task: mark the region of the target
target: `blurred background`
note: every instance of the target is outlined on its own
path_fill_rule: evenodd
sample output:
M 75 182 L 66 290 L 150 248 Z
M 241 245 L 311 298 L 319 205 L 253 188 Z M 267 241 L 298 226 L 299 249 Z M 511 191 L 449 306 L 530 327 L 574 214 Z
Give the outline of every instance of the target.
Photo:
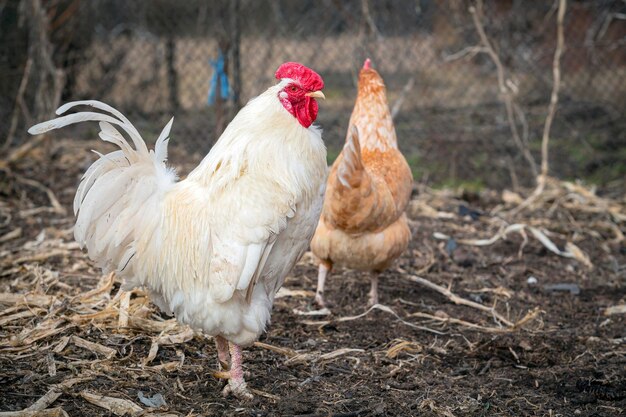
M 479 20 L 500 62 L 498 67 L 482 43 L 470 9 L 475 3 L 461 0 L 230 0 L 197 1 L 193 0 L 0 0 L 0 151 L 4 153 L 26 143 L 28 126 L 50 117 L 61 102 L 95 98 L 117 107 L 135 124 L 148 142 L 153 142 L 169 118 L 175 116 L 170 146 L 179 148 L 198 160 L 206 154 L 239 107 L 274 83 L 273 72 L 284 61 L 298 61 L 318 71 L 325 80 L 326 101 L 321 102 L 319 119 L 332 161 L 341 149 L 356 93 L 357 73 L 367 56 L 385 79 L 401 148 L 412 166 L 415 180 L 433 186 L 481 188 L 515 188 L 533 185 L 540 162 L 541 138 L 552 87 L 552 64 L 556 41 L 556 1 L 486 0 Z M 551 133 L 550 173 L 563 179 L 581 179 L 604 190 L 623 192 L 626 167 L 626 2 L 622 0 L 570 1 L 565 16 L 565 48 L 561 61 L 562 81 L 558 108 Z M 96 138 L 97 126 L 64 129 L 59 135 L 79 140 Z

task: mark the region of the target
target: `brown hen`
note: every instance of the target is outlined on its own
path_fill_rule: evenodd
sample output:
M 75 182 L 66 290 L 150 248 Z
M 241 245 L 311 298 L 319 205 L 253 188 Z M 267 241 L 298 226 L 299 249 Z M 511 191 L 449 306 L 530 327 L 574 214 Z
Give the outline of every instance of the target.
M 378 303 L 378 275 L 392 263 L 407 248 L 411 235 L 405 212 L 410 197 L 413 179 L 410 168 L 398 148 L 395 130 L 387 102 L 384 81 L 372 67 L 368 58 L 359 74 L 358 93 L 354 109 L 351 117 L 345 145 L 330 171 L 322 214 L 311 245 L 312 251 L 320 259 L 318 283 L 315 299 L 318 305 L 325 306 L 323 294 L 325 281 L 334 264 L 339 264 L 349 268 L 371 272 L 370 305 Z

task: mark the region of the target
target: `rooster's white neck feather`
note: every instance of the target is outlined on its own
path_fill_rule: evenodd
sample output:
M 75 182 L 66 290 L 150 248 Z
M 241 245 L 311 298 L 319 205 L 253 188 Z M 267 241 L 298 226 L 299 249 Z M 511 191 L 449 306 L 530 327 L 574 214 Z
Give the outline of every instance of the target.
M 260 95 L 250 100 L 246 106 L 242 108 L 201 163 L 188 175 L 190 180 L 199 182 L 216 191 L 246 173 L 254 172 L 271 178 L 284 178 L 284 174 L 288 172 L 296 177 L 296 182 L 287 181 L 284 186 L 295 191 L 305 189 L 308 179 L 300 175 L 308 170 L 300 169 L 301 159 L 294 159 L 293 155 L 304 155 L 314 152 L 325 152 L 321 134 L 321 129 L 314 125 L 308 128 L 301 126 L 293 115 L 284 108 L 277 97 L 280 91 L 293 80 L 284 78 L 280 83 L 270 88 Z M 275 175 L 279 170 L 281 175 Z

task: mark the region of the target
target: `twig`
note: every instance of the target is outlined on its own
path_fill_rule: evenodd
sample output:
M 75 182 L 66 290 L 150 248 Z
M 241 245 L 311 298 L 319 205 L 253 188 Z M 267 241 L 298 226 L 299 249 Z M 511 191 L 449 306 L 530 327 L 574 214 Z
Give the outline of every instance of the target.
M 486 35 L 482 21 L 483 12 L 482 9 L 483 4 L 482 0 L 478 0 L 475 7 L 470 7 L 469 10 L 471 14 L 475 28 L 483 45 L 479 52 L 483 52 L 489 55 L 496 67 L 498 84 L 499 90 L 505 105 L 508 123 L 515 143 L 527 161 L 532 171 L 532 175 L 536 177 L 537 173 L 536 163 L 529 149 L 524 144 L 520 137 L 515 119 L 513 98 L 514 92 L 517 88 L 513 82 L 505 77 L 505 72 L 504 67 L 500 59 L 493 46 Z
M 85 390 L 79 394 L 87 401 L 99 407 L 104 408 L 113 413 L 120 416 L 125 415 L 135 415 L 144 411 L 143 409 L 136 404 L 126 399 L 105 396 Z
M 400 339 L 393 342 L 397 342 L 387 350 L 385 356 L 392 359 L 396 358 L 401 352 L 418 353 L 423 352 L 423 346 L 416 342 L 408 341 Z
M 255 395 L 261 396 L 275 401 L 279 401 L 282 399 L 279 396 L 265 392 L 260 390 L 254 389 L 253 388 L 249 390 Z
M 10 145 L 12 141 L 14 133 L 17 128 L 18 119 L 19 111 L 23 106 L 23 98 L 26 87 L 29 79 L 33 61 L 31 57 L 29 57 L 26 62 L 23 75 L 16 95 L 14 108 L 8 133 L 4 144 L 2 149 L 7 149 Z
M 50 258 L 58 256 L 64 257 L 70 254 L 71 252 L 65 249 L 53 249 L 49 251 L 21 257 L 16 259 L 11 260 L 10 263 L 15 265 L 19 264 L 44 261 Z
M 4 234 L 4 235 L 0 236 L 0 243 L 2 243 L 18 238 L 22 235 L 22 229 L 21 227 L 17 227 L 11 231 Z
M 626 304 L 621 304 L 617 305 L 608 307 L 605 309 L 603 314 L 607 316 L 619 314 L 626 314 Z
M 419 267 L 420 268 L 415 271 L 416 274 L 422 274 L 427 272 L 434 265 L 436 261 L 434 252 L 430 246 L 427 246 L 428 252 L 429 250 L 428 256 L 428 260 L 424 265 Z
M 483 311 L 488 312 L 499 321 L 510 327 L 514 326 L 514 323 L 508 320 L 497 312 L 494 307 L 489 307 L 463 298 L 456 295 L 446 288 L 440 286 L 420 277 L 413 275 L 408 275 L 406 278 L 414 282 L 440 293 L 448 298 L 449 300 L 458 305 L 463 305 Z
M 484 326 L 469 322 L 464 320 L 451 317 L 442 317 L 420 312 L 410 314 L 409 317 L 414 317 L 425 318 L 445 323 L 455 324 L 470 328 L 475 330 L 482 331 L 489 333 L 496 333 L 498 334 L 511 332 L 521 328 L 524 325 L 538 316 L 543 311 L 535 307 L 534 309 L 527 312 L 525 316 L 510 327 L 506 328 Z
M 129 317 L 129 312 L 128 312 L 130 305 L 131 291 L 124 291 L 121 296 L 120 301 L 119 313 L 118 326 L 120 329 L 128 327 Z
M 49 25 L 48 17 L 45 8 L 40 0 L 29 0 L 24 2 L 25 6 L 23 12 L 25 17 L 30 20 L 28 35 L 29 41 L 29 46 L 28 55 L 33 58 L 37 66 L 36 79 L 34 83 L 36 90 L 34 96 L 33 110 L 35 117 L 40 118 L 48 115 L 56 109 L 60 100 L 63 87 L 65 83 L 65 76 L 64 71 L 55 67 L 53 57 L 53 48 L 49 38 L 49 34 L 47 29 Z M 22 106 L 22 111 L 26 113 L 26 106 Z M 26 117 L 27 124 L 30 123 L 30 117 Z
M 513 190 L 518 190 L 519 188 L 519 180 L 516 172 L 515 167 L 514 161 L 511 155 L 506 155 L 506 164 L 505 164 L 509 171 L 509 174 L 511 179 L 511 183 Z
M 594 267 L 588 256 L 572 242 L 566 241 L 565 250 L 559 249 L 546 234 L 537 228 L 523 223 L 517 223 L 501 228 L 493 237 L 486 239 L 456 239 L 456 243 L 461 244 L 475 246 L 488 246 L 493 244 L 501 239 L 505 238 L 509 233 L 516 232 L 520 234 L 524 240 L 520 249 L 520 254 L 523 247 L 526 243 L 527 237 L 524 231 L 528 230 L 545 248 L 558 255 L 563 257 L 576 259 L 589 268 Z M 451 237 L 442 233 L 436 232 L 432 235 L 437 239 L 444 240 L 449 240 Z
M 59 384 L 54 385 L 47 393 L 32 405 L 25 410 L 32 411 L 38 411 L 46 409 L 50 405 L 60 396 L 63 390 L 71 387 L 76 384 L 93 379 L 92 377 L 82 376 L 77 376 L 77 377 L 69 379 Z
M 341 317 L 331 321 L 303 321 L 302 323 L 306 325 L 313 325 L 324 326 L 336 322 L 343 322 L 356 320 L 364 317 L 374 310 L 379 310 L 388 313 L 392 315 L 399 321 L 403 324 L 410 327 L 439 335 L 445 335 L 446 333 L 408 322 L 400 317 L 396 312 L 389 307 L 385 305 L 379 304 L 375 304 L 363 313 L 353 316 Z
M 31 411 L 27 410 L 15 411 L 4 412 L 0 412 L 0 417 L 70 417 L 63 409 L 59 407 L 55 407 L 55 408 L 40 410 Z
M 29 185 L 42 191 L 47 195 L 54 210 L 58 214 L 65 215 L 66 211 L 64 207 L 60 204 L 53 191 L 49 188 L 45 186 L 37 181 L 17 175 L 15 175 L 15 179 L 19 182 L 24 184 Z
M 3 168 L 14 162 L 18 161 L 30 152 L 34 148 L 49 137 L 46 135 L 39 135 L 32 137 L 25 143 L 10 152 L 9 156 L 6 159 L 0 160 L 0 167 Z
M 392 119 L 395 119 L 401 108 L 407 95 L 413 87 L 414 83 L 414 78 L 410 78 L 403 88 L 398 99 L 394 103 L 392 107 L 391 114 Z
M 286 365 L 291 365 L 305 363 L 310 363 L 326 361 L 331 361 L 336 358 L 344 356 L 351 353 L 362 353 L 366 351 L 362 349 L 348 348 L 341 348 L 336 350 L 322 354 L 321 352 L 312 352 L 300 353 L 294 356 L 290 357 L 285 362 Z
M 382 40 L 382 35 L 378 29 L 376 25 L 369 9 L 369 0 L 361 0 L 362 12 L 365 18 L 365 20 L 372 34 L 374 34 L 378 40 Z
M 256 347 L 261 348 L 275 352 L 288 357 L 290 358 L 296 356 L 297 352 L 289 348 L 286 348 L 274 346 L 269 344 L 257 341 L 252 344 Z
M 541 164 L 541 172 L 537 181 L 537 186 L 531 195 L 512 211 L 512 214 L 516 214 L 527 207 L 533 204 L 544 191 L 548 178 L 548 171 L 549 167 L 548 154 L 549 137 L 551 128 L 556 111 L 558 102 L 558 95 L 560 88 L 561 75 L 560 66 L 560 60 L 563 50 L 564 41 L 563 22 L 567 4 L 566 0 L 559 0 L 559 5 L 557 17 L 557 41 L 553 61 L 553 86 L 548 111 L 543 130 L 541 152 L 542 157 Z
M 416 312 L 409 315 L 409 317 L 413 317 L 424 318 L 440 322 L 444 324 L 455 324 L 472 329 L 489 333 L 503 333 L 510 332 L 512 328 L 505 328 L 489 327 L 469 322 L 464 320 L 451 317 L 441 317 L 425 313 L 420 312 Z
M 558 95 L 560 87 L 561 76 L 560 67 L 560 59 L 562 54 L 564 42 L 563 23 L 567 4 L 566 0 L 559 0 L 559 7 L 557 17 L 557 43 L 553 60 L 553 85 L 548 112 L 543 130 L 542 145 L 541 177 L 540 182 L 545 182 L 545 178 L 548 173 L 548 149 L 549 137 L 552 124 L 555 115 L 558 102 Z
M 26 294 L 4 293 L 0 293 L 0 305 L 14 305 L 18 303 L 22 304 L 35 306 L 42 307 L 49 307 L 56 298 L 55 296 L 46 295 L 40 294 Z
M 86 340 L 75 335 L 74 334 L 71 338 L 75 346 L 80 347 L 101 355 L 108 359 L 110 359 L 118 353 L 115 349 L 93 342 Z
M 38 311 L 33 309 L 29 310 L 26 310 L 15 313 L 7 316 L 0 319 L 0 326 L 4 326 L 9 323 L 16 320 L 20 320 L 20 319 L 29 317 L 36 316 Z M 37 310 L 41 311 L 45 311 L 46 310 L 40 309 Z
M 474 46 L 470 46 L 464 48 L 461 50 L 443 57 L 443 62 L 449 62 L 454 61 L 461 58 L 465 58 L 467 59 L 471 58 L 477 54 L 482 52 L 487 54 L 488 49 L 484 47 Z

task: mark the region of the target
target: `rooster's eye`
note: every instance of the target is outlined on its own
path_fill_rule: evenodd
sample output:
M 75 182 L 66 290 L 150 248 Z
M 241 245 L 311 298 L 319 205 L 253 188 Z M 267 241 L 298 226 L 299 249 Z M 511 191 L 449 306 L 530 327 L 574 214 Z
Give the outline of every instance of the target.
M 293 86 L 291 86 L 290 89 L 293 93 L 294 92 L 297 90 L 297 87 Z

